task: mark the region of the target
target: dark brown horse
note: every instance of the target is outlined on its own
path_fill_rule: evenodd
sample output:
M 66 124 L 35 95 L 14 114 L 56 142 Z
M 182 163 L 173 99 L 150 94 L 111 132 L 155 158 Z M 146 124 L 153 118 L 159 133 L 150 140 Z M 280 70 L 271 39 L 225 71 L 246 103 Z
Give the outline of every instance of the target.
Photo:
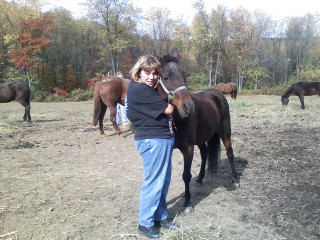
M 224 94 L 229 94 L 229 93 L 231 94 L 231 98 L 234 100 L 236 99 L 237 95 L 237 87 L 236 83 L 231 82 L 226 84 L 224 83 L 220 83 L 215 86 L 214 89 L 219 91 L 223 93 Z
M 107 108 L 109 108 L 110 114 L 110 119 L 115 130 L 119 136 L 121 132 L 116 122 L 116 118 L 117 106 L 118 103 L 125 105 L 125 98 L 130 81 L 130 80 L 121 77 L 112 76 L 108 77 L 104 77 L 99 81 L 95 84 L 94 93 L 94 107 L 93 126 L 96 126 L 99 121 L 99 126 L 100 134 L 104 136 L 103 121 Z
M 231 140 L 231 128 L 229 108 L 228 103 L 224 95 L 220 92 L 213 89 L 204 89 L 193 92 L 189 92 L 186 86 L 186 77 L 182 68 L 179 64 L 179 53 L 176 48 L 171 56 L 165 56 L 161 58 L 163 66 L 160 72 L 160 78 L 158 86 L 158 90 L 163 99 L 168 100 L 176 107 L 173 117 L 176 128 L 176 133 L 175 148 L 179 149 L 183 155 L 184 161 L 183 180 L 185 184 L 185 201 L 184 206 L 188 212 L 194 210 L 190 202 L 191 194 L 190 195 L 189 185 L 192 177 L 191 172 L 191 168 L 194 152 L 194 145 L 198 146 L 200 150 L 202 160 L 201 167 L 197 182 L 201 184 L 205 174 L 206 161 L 208 157 L 208 171 L 212 172 L 217 170 L 218 158 L 220 150 L 220 138 L 223 141 L 231 167 L 232 175 L 232 181 L 235 185 L 239 185 L 237 174 L 234 165 L 234 158 Z
M 10 102 L 15 100 L 21 104 L 25 109 L 25 111 L 23 119 L 26 121 L 31 122 L 31 118 L 30 111 L 31 108 L 30 103 L 30 89 L 26 82 L 20 81 L 10 81 L 12 82 L 8 82 L 0 83 L 0 103 L 5 103 Z
M 309 96 L 318 94 L 320 97 L 320 82 L 298 82 L 293 84 L 284 92 L 284 93 L 281 98 L 282 104 L 283 105 L 287 105 L 289 101 L 289 96 L 291 95 L 295 95 L 299 97 L 301 104 L 302 109 L 305 109 L 304 100 L 304 96 Z

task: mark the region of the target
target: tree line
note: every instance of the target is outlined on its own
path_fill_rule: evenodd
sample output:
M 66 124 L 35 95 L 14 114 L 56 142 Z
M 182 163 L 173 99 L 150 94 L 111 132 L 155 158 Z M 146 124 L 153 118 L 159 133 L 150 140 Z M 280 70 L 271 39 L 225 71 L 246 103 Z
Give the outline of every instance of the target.
M 84 89 L 88 87 L 88 80 L 106 73 L 114 74 L 120 70 L 129 79 L 129 71 L 139 56 L 153 52 L 153 48 L 163 55 L 170 53 L 171 49 L 178 48 L 182 57 L 182 64 L 186 71 L 188 84 L 194 88 L 211 86 L 221 82 L 236 82 L 240 89 L 259 89 L 263 87 L 274 87 L 283 86 L 298 81 L 319 81 L 320 73 L 319 14 L 309 14 L 299 17 L 289 17 L 280 21 L 274 20 L 264 12 L 257 11 L 251 12 L 243 8 L 229 9 L 220 5 L 208 12 L 202 0 L 195 0 L 193 7 L 195 15 L 189 24 L 181 17 L 172 18 L 167 8 L 150 8 L 147 14 L 141 14 L 142 10 L 135 7 L 131 0 L 87 0 L 85 4 L 87 11 L 86 17 L 74 18 L 71 12 L 63 8 L 57 8 L 49 12 L 42 12 L 43 0 L 10 1 L 0 0 L 0 81 L 20 79 L 27 80 L 36 87 L 51 89 L 57 87 L 68 92 L 77 89 Z

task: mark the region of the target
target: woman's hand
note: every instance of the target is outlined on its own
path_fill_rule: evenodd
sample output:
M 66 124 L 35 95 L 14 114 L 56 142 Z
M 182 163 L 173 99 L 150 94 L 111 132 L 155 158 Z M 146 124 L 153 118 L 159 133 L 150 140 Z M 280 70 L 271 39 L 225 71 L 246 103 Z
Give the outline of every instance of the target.
M 174 108 L 174 106 L 173 105 L 169 103 L 167 107 L 164 111 L 164 113 L 168 115 L 173 114 Z

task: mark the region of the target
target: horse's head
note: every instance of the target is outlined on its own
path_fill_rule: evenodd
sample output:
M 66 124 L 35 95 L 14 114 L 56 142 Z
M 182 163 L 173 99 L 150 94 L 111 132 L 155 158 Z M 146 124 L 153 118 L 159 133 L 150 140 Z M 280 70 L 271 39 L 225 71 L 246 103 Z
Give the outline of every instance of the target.
M 160 95 L 163 99 L 166 99 L 177 108 L 178 111 L 181 118 L 187 117 L 194 112 L 195 106 L 189 91 L 188 90 L 186 84 L 186 76 L 184 71 L 179 64 L 179 60 L 180 56 L 178 50 L 174 49 L 172 56 L 168 55 L 160 58 L 162 63 L 162 67 L 159 73 L 160 77 L 157 87 Z
M 284 106 L 288 105 L 289 102 L 289 98 L 284 96 L 282 96 L 281 99 L 282 105 Z

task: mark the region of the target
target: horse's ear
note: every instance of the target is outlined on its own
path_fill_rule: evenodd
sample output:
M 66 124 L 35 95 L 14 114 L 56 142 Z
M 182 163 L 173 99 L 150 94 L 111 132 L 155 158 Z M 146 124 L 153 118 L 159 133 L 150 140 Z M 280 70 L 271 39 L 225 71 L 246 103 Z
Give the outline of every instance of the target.
M 172 56 L 175 57 L 179 62 L 180 60 L 180 54 L 178 49 L 176 48 L 175 47 L 172 51 Z
M 153 49 L 153 56 L 154 56 L 162 63 L 160 64 L 164 64 L 163 56 L 162 58 L 159 53 L 156 49 Z
M 160 56 L 159 52 L 155 49 L 153 49 L 152 52 L 153 56 Z

